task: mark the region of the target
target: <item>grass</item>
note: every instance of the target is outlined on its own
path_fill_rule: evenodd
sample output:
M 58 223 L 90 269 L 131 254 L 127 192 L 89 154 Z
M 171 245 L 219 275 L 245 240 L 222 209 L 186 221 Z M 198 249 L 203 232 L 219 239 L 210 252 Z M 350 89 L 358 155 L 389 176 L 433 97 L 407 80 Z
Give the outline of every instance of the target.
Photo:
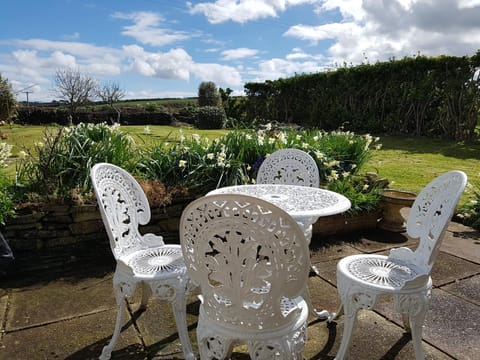
M 362 171 L 372 171 L 389 180 L 391 188 L 418 192 L 432 179 L 442 173 L 454 169 L 462 170 L 467 174 L 471 183 L 480 184 L 480 143 L 467 144 L 459 142 L 436 139 L 390 136 L 380 137 L 381 149 L 373 151 L 372 157 Z M 147 136 L 145 132 L 145 126 L 122 126 L 123 129 L 132 135 L 138 144 L 148 146 L 160 141 L 179 142 L 180 130 L 187 137 L 194 133 L 214 139 L 224 134 L 226 130 L 201 130 L 190 128 L 181 128 L 166 126 L 149 126 L 150 132 Z M 15 174 L 15 161 L 19 151 L 23 149 L 32 147 L 35 141 L 42 141 L 42 137 L 46 128 L 45 126 L 23 126 L 16 125 L 0 127 L 0 133 L 6 142 L 13 145 L 13 156 L 11 165 L 6 169 L 9 175 Z M 461 201 L 466 202 L 465 194 Z M 54 130 L 56 129 L 52 126 L 47 129 Z

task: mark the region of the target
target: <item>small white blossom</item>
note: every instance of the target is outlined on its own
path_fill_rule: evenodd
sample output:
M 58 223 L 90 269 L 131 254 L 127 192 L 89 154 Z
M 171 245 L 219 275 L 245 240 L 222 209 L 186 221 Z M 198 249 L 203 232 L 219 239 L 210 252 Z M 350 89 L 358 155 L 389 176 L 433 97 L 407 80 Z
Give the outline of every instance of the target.
M 187 163 L 185 160 L 180 160 L 179 163 L 179 167 L 181 168 L 185 168 Z
M 143 132 L 145 135 L 149 135 L 151 134 L 151 130 L 149 126 L 145 126 L 143 130 Z

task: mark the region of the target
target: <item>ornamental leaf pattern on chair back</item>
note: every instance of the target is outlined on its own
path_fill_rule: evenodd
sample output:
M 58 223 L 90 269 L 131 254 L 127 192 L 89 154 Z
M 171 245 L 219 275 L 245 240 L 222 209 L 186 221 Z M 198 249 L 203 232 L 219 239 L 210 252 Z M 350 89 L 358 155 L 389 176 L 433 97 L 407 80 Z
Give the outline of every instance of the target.
M 98 204 L 99 209 L 108 234 L 112 251 L 116 259 L 120 257 L 141 249 L 148 247 L 148 237 L 142 237 L 139 232 L 138 227 L 148 223 L 150 219 L 150 209 L 148 201 L 143 190 L 135 179 L 127 172 L 121 168 L 111 164 L 105 163 L 99 163 L 92 168 L 91 177 Z
M 315 187 L 319 187 L 319 174 L 318 167 L 314 159 L 307 153 L 298 149 L 282 149 L 273 153 L 263 161 L 258 171 L 256 182 L 262 184 L 276 184 L 297 185 Z
M 418 265 L 429 273 L 435 260 L 445 232 L 454 213 L 457 204 L 463 192 L 467 182 L 467 177 L 462 171 L 451 171 L 432 180 L 417 196 L 411 209 L 407 222 L 407 232 L 409 236 L 420 239 L 419 245 L 415 251 L 415 258 Z
M 180 223 L 180 240 L 188 273 L 194 283 L 200 285 L 204 312 L 210 318 L 231 329 L 250 329 L 255 330 L 279 328 L 288 323 L 294 312 L 288 314 L 283 310 L 292 308 L 290 301 L 301 294 L 308 276 L 309 254 L 306 240 L 300 227 L 287 213 L 270 203 L 254 197 L 234 194 L 205 196 L 193 202 L 184 210 Z

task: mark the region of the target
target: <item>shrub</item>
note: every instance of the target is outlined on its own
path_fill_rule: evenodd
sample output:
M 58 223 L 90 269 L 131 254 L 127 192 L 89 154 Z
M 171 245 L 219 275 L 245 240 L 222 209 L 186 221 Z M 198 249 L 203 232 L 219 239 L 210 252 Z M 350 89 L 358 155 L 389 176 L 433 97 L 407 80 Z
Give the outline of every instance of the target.
M 196 119 L 195 126 L 200 129 L 221 129 L 225 127 L 226 119 L 225 112 L 221 108 L 213 106 L 202 106 L 198 111 Z
M 216 86 L 214 82 L 203 82 L 199 85 L 198 94 L 198 104 L 200 107 L 209 106 L 217 107 L 221 106 L 221 97 L 219 91 Z
M 90 169 L 96 162 L 109 162 L 120 166 L 130 171 L 134 171 L 139 152 L 134 150 L 132 138 L 121 131 L 119 125 L 111 126 L 104 124 L 80 124 L 76 126 L 61 128 L 55 133 L 47 131 L 44 135 L 44 142 L 35 144 L 33 151 L 24 152 L 25 156 L 18 169 L 18 182 L 24 186 L 26 192 L 30 191 L 50 197 L 68 197 L 72 190 L 82 193 L 88 193 L 91 189 L 89 174 Z
M 13 193 L 10 191 L 11 185 L 9 180 L 2 170 L 7 164 L 8 159 L 11 155 L 12 146 L 7 144 L 3 142 L 0 142 L 0 224 L 4 224 L 6 219 L 14 215 L 15 211 L 15 205 L 13 199 Z
M 256 131 L 249 130 L 229 132 L 212 142 L 197 135 L 187 138 L 182 136 L 179 143 L 171 144 L 167 142 L 161 143 L 146 151 L 143 159 L 139 161 L 140 170 L 147 178 L 159 180 L 169 186 L 181 185 L 186 188 L 203 193 L 218 187 L 232 185 L 254 183 L 258 169 L 266 156 L 279 149 L 288 147 L 302 149 L 310 153 L 316 160 L 321 172 L 323 186 L 331 186 L 348 197 L 352 198 L 352 212 L 375 209 L 378 203 L 380 186 L 372 186 L 373 182 L 357 175 L 359 171 L 371 152 L 371 144 L 377 140 L 369 136 L 362 136 L 344 132 L 327 133 L 319 131 L 273 130 L 268 127 L 264 130 Z
M 459 209 L 457 216 L 464 225 L 470 226 L 480 231 L 480 185 L 473 186 L 475 185 L 468 184 L 466 192 L 469 193 L 470 201 L 462 205 Z

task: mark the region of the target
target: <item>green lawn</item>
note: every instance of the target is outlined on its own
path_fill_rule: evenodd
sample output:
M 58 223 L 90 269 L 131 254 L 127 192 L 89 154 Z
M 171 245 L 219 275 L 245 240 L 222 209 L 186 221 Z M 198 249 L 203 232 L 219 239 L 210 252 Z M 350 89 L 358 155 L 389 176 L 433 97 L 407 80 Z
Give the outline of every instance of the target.
M 373 155 L 362 172 L 371 171 L 378 173 L 380 177 L 389 179 L 391 188 L 417 192 L 432 179 L 443 172 L 454 169 L 463 170 L 469 177 L 469 181 L 474 184 L 480 184 L 480 143 L 468 144 L 445 140 L 392 136 L 380 137 L 381 149 L 373 151 Z M 193 133 L 197 133 L 203 136 L 207 136 L 211 139 L 221 136 L 226 130 L 201 130 L 185 128 L 180 128 L 165 126 L 149 126 L 150 134 L 145 135 L 145 126 L 121 126 L 124 130 L 130 133 L 138 144 L 150 144 L 161 141 L 178 141 L 181 130 L 186 137 Z M 7 170 L 10 175 L 15 173 L 15 162 L 18 151 L 25 147 L 31 147 L 35 141 L 41 141 L 46 127 L 42 126 L 15 126 L 1 126 L 0 131 L 7 143 L 14 145 L 12 163 Z M 48 128 L 55 131 L 54 127 Z M 462 202 L 466 200 L 464 195 Z

